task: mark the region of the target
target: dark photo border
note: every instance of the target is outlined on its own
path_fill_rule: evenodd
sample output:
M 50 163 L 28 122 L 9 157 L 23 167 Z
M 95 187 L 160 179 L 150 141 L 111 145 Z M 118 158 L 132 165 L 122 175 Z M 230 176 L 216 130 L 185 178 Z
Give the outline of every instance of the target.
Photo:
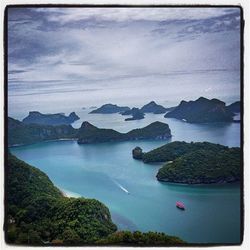
M 244 25 L 243 8 L 239 5 L 189 5 L 191 4 L 183 5 L 144 5 L 136 4 L 138 5 L 127 4 L 123 5 L 115 4 L 15 4 L 11 5 L 6 5 L 4 12 L 4 60 L 4 226 L 3 226 L 5 237 L 5 244 L 6 242 L 7 214 L 7 203 L 8 197 L 7 186 L 8 170 L 7 172 L 8 164 L 8 95 L 8 10 L 14 8 L 239 8 L 240 12 L 240 99 L 241 103 L 240 124 L 240 136 L 241 158 L 241 170 L 240 193 L 240 241 L 239 243 L 189 243 L 181 245 L 176 245 L 176 247 L 184 246 L 189 247 L 228 246 L 238 246 L 242 244 L 244 236 L 244 165 L 244 96 Z M 57 246 L 90 246 L 88 245 L 71 245 L 63 244 Z M 46 246 L 56 246 L 52 244 L 43 245 Z M 25 246 L 38 246 L 30 244 Z M 93 246 L 99 247 L 99 245 L 90 245 Z M 127 247 L 132 245 L 123 245 Z M 8 244 L 12 246 L 16 244 Z M 117 247 L 120 245 L 112 245 Z

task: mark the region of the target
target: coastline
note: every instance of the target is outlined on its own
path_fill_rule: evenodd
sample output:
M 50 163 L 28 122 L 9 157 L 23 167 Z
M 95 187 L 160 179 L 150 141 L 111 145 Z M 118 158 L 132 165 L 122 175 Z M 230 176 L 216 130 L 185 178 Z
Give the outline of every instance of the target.
M 36 144 L 49 142 L 64 141 L 77 141 L 77 138 L 61 138 L 57 139 L 54 139 L 41 141 L 37 142 L 24 144 L 25 143 L 19 144 L 8 145 L 8 148 L 17 147 L 23 146 L 27 146 Z

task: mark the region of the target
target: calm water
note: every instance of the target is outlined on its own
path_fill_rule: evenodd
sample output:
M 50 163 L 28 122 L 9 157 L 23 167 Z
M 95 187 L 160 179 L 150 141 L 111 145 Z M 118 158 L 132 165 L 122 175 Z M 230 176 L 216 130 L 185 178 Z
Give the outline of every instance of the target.
M 240 189 L 238 184 L 226 185 L 198 186 L 176 185 L 158 182 L 155 177 L 160 165 L 145 164 L 132 158 L 131 151 L 135 146 L 140 146 L 145 152 L 161 145 L 170 141 L 145 141 L 95 144 L 89 145 L 79 145 L 74 141 L 61 141 L 47 142 L 26 146 L 11 148 L 11 152 L 20 158 L 44 171 L 58 187 L 71 196 L 81 196 L 98 199 L 108 206 L 112 214 L 113 221 L 122 229 L 149 231 L 158 231 L 178 236 L 189 242 L 198 243 L 238 243 L 240 238 Z M 236 123 L 232 124 L 194 125 L 173 119 L 167 119 L 160 115 L 147 115 L 145 120 L 124 122 L 124 117 L 118 114 L 110 115 L 87 115 L 88 110 L 78 110 L 77 114 L 81 115 L 81 120 L 76 122 L 73 126 L 78 127 L 84 119 L 98 126 L 117 129 L 119 131 L 124 132 L 137 127 L 142 127 L 156 120 L 167 122 L 171 129 L 173 136 L 172 140 L 197 141 L 207 141 L 232 146 L 240 146 L 240 125 Z M 177 200 L 183 201 L 187 207 L 186 211 L 180 211 L 174 206 Z M 126 189 L 131 194 L 126 194 Z

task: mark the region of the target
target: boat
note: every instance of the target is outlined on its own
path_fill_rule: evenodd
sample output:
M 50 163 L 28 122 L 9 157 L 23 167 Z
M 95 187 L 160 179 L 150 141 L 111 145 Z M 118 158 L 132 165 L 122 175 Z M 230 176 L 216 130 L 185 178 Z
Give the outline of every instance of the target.
M 186 210 L 185 209 L 184 203 L 183 203 L 179 201 L 176 202 L 176 207 L 182 210 Z

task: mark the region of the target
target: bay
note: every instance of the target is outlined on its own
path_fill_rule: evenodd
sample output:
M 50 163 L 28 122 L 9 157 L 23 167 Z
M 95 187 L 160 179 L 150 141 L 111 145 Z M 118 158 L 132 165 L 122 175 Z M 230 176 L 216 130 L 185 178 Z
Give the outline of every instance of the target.
M 240 146 L 240 123 L 191 124 L 173 119 L 167 119 L 160 115 L 147 114 L 145 120 L 125 122 L 124 117 L 118 114 L 106 115 L 88 114 L 89 110 L 78 110 L 81 120 L 72 125 L 78 128 L 83 120 L 87 120 L 99 127 L 112 128 L 122 132 L 126 132 L 134 128 L 145 126 L 156 120 L 168 123 L 173 135 L 171 139 L 164 141 L 137 141 L 83 145 L 78 145 L 76 141 L 53 141 L 18 147 L 11 147 L 11 152 L 21 159 L 37 167 L 46 173 L 56 185 L 69 196 L 76 197 L 80 196 L 97 199 L 104 203 L 111 211 L 113 221 L 117 224 L 119 229 L 126 230 L 156 231 L 178 236 L 190 243 L 236 243 L 240 241 L 240 189 L 239 184 L 216 185 L 178 185 L 158 182 L 155 176 L 162 164 L 146 164 L 132 158 L 131 150 L 138 145 L 145 151 L 155 148 L 171 141 L 179 140 L 184 141 L 207 141 L 232 146 Z M 187 209 L 183 212 L 174 207 L 177 200 L 184 202 Z

